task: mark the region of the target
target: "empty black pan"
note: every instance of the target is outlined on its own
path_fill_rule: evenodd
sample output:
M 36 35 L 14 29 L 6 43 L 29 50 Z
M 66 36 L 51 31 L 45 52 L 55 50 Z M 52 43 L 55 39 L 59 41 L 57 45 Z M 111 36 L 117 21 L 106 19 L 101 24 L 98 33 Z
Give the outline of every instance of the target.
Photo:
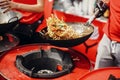
M 0 53 L 2 53 L 9 50 L 13 48 L 19 44 L 19 39 L 15 36 L 14 35 L 9 33 L 5 33 L 5 34 L 1 36 L 3 36 L 3 40 L 0 40 Z
M 22 14 L 19 12 L 15 11 L 11 12 L 13 13 L 12 16 L 10 14 L 9 16 L 5 13 L 0 13 L 0 35 L 3 34 L 4 34 L 10 31 L 11 30 L 18 24 L 20 19 L 22 18 Z M 15 17 L 12 17 L 13 16 Z

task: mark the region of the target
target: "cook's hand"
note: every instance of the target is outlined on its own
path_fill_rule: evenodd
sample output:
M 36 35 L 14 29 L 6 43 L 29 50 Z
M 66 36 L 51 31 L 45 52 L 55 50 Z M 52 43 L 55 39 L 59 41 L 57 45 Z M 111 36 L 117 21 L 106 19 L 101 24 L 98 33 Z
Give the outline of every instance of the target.
M 99 9 L 99 14 L 98 12 L 97 18 L 103 15 L 104 13 L 108 8 L 107 4 L 102 1 L 98 2 L 96 5 L 96 9 Z
M 4 10 L 3 11 L 4 13 L 12 9 L 14 5 L 13 3 L 15 3 L 9 0 L 1 0 L 0 3 L 0 8 Z

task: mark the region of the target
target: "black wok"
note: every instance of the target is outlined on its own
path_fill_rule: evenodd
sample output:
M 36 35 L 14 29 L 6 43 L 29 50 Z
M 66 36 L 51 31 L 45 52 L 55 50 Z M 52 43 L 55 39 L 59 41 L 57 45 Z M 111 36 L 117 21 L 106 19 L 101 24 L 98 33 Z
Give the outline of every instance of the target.
M 99 13 L 100 12 L 98 8 L 96 8 L 96 10 L 94 14 L 89 18 L 87 22 L 83 23 L 79 23 L 81 24 L 85 27 L 83 28 L 90 28 L 93 30 L 88 34 L 78 38 L 66 40 L 53 40 L 53 39 L 46 36 L 45 35 L 45 34 L 47 31 L 46 27 L 45 29 L 43 29 L 40 33 L 40 37 L 41 35 L 43 39 L 44 38 L 46 41 L 47 42 L 53 45 L 61 47 L 71 47 L 76 46 L 84 42 L 88 39 L 89 39 L 89 38 L 92 34 L 94 32 L 94 28 L 92 24 L 91 24 L 95 19 Z M 68 25 L 73 25 L 72 26 L 75 31 L 76 32 L 82 29 L 80 28 L 82 27 L 75 26 L 72 24 L 77 24 L 75 23 L 70 24 L 72 23 L 68 23 Z M 84 29 L 83 30 L 84 32 Z
M 89 34 L 86 35 L 78 38 L 75 38 L 75 39 L 69 39 L 69 40 L 53 40 L 53 39 L 45 35 L 47 31 L 47 28 L 45 28 L 39 32 L 41 37 L 48 43 L 49 43 L 55 46 L 58 46 L 58 47 L 72 47 L 80 44 L 86 41 L 86 40 L 89 39 L 90 36 L 90 37 L 94 30 L 94 27 L 92 25 L 89 25 L 89 26 L 85 26 L 86 28 L 89 28 L 93 30 Z M 73 26 L 75 24 L 75 25 L 80 23 L 68 23 L 68 25 L 72 25 L 73 29 L 76 31 L 80 30 L 80 28 L 78 26 Z M 81 23 L 80 24 L 81 24 Z M 83 23 L 82 23 L 83 24 Z
M 0 41 L 0 53 L 4 52 L 11 49 L 19 44 L 19 39 L 15 36 L 13 34 L 7 33 L 3 35 L 1 36 L 3 36 L 3 40 Z
M 15 15 L 14 17 L 7 16 L 4 12 L 4 14 L 0 13 L 0 35 L 3 34 L 7 33 L 8 32 L 14 28 L 12 27 L 15 27 L 18 23 L 22 16 L 22 14 L 18 12 L 14 11 L 13 13 L 15 14 L 12 14 L 12 16 Z

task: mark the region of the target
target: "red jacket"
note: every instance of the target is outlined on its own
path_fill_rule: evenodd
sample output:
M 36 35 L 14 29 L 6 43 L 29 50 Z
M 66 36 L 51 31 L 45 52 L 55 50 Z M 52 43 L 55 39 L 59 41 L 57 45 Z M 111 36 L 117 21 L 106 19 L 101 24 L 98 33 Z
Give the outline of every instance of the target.
M 20 22 L 25 23 L 31 24 L 38 20 L 39 19 L 40 19 L 43 14 L 43 12 L 39 13 L 34 13 L 20 10 L 16 10 L 20 12 L 21 12 L 23 16 Z M 37 2 L 37 0 L 12 0 L 15 2 L 27 4 L 36 4 Z
M 53 4 L 54 0 L 45 0 L 44 8 L 44 12 L 39 13 L 35 13 L 29 12 L 18 10 L 19 11 L 23 14 L 23 17 L 20 22 L 25 23 L 31 24 L 35 22 L 36 21 L 41 18 L 42 15 L 44 15 L 44 22 L 43 20 L 42 24 L 39 25 L 36 31 L 38 32 L 45 27 L 46 27 L 46 18 L 47 18 L 51 15 L 52 9 Z M 13 1 L 26 4 L 36 4 L 37 2 L 37 0 L 13 0 Z
M 105 35 L 106 33 L 108 37 L 112 40 L 114 40 L 120 42 L 120 4 L 117 3 L 120 3 L 120 0 L 110 0 L 109 6 L 110 8 L 110 13 L 109 17 L 108 22 L 105 27 L 104 29 Z

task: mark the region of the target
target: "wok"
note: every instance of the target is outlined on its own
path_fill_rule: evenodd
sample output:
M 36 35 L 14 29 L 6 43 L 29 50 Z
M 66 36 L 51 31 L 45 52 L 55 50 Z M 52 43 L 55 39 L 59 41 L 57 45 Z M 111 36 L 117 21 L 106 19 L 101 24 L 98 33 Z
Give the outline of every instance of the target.
M 8 13 L 0 13 L 0 35 L 6 33 L 11 30 L 14 28 L 12 27 L 15 27 L 18 23 L 22 16 L 22 14 L 16 11 L 12 11 Z
M 55 46 L 62 47 L 72 47 L 80 44 L 84 42 L 88 39 L 89 39 L 89 38 L 93 32 L 94 30 L 94 29 L 93 25 L 88 25 L 90 26 L 86 26 L 82 27 L 83 28 L 85 28 L 92 31 L 89 32 L 89 34 L 83 36 L 78 38 L 65 40 L 54 40 L 48 36 L 44 34 L 48 33 L 47 32 L 47 28 L 42 29 L 39 33 L 39 34 L 46 42 L 51 44 Z M 72 28 L 76 31 L 74 32 L 84 33 L 81 31 L 83 30 L 85 29 L 80 30 L 82 29 L 81 28 L 80 26 L 79 28 L 79 24 L 85 24 L 83 23 L 67 23 L 67 24 L 72 26 Z
M 95 13 L 89 18 L 87 22 L 83 23 L 78 23 L 74 27 L 74 24 L 75 24 L 77 23 L 72 23 L 68 23 L 68 25 L 72 25 L 72 29 L 73 28 L 75 32 L 80 32 L 78 31 L 82 32 L 80 34 L 84 32 L 85 29 L 80 29 L 82 28 L 78 26 L 80 25 L 77 25 L 79 24 L 83 25 L 84 27 L 83 28 L 89 29 L 89 28 L 93 30 L 91 31 L 90 32 L 90 33 L 81 37 L 72 39 L 64 40 L 54 40 L 51 38 L 47 36 L 45 36 L 46 31 L 47 33 L 47 28 L 45 28 L 41 31 L 40 32 L 40 36 L 46 40 L 46 42 L 47 42 L 53 45 L 61 47 L 71 47 L 76 46 L 84 42 L 88 39 L 89 39 L 89 38 L 92 34 L 94 32 L 94 28 L 92 24 L 91 24 L 95 19 L 99 13 L 100 12 L 98 8 L 96 8 Z
M 3 36 L 3 40 L 0 41 L 0 53 L 2 53 L 3 52 L 11 49 L 19 44 L 19 39 L 15 36 L 14 35 L 9 33 L 5 33 L 5 34 L 1 36 Z

